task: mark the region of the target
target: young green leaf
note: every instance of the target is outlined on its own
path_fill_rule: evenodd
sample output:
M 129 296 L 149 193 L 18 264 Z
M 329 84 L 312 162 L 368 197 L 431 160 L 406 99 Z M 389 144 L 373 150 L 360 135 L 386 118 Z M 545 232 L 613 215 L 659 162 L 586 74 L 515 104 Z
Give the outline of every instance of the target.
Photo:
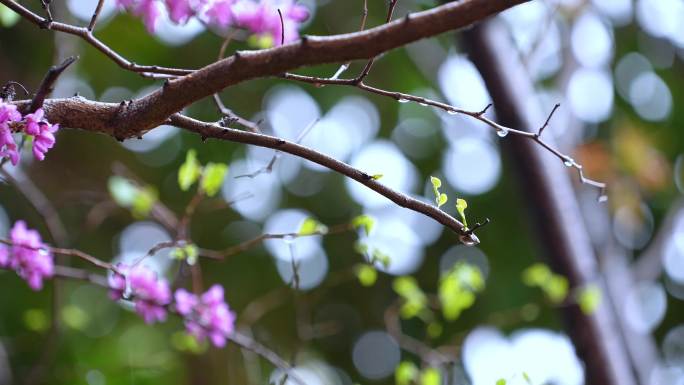
M 356 229 L 363 228 L 367 236 L 369 235 L 373 228 L 375 224 L 375 220 L 371 217 L 367 215 L 360 215 L 354 218 L 353 218 L 351 223 L 353 228 Z
M 212 197 L 218 192 L 222 185 L 224 179 L 228 172 L 228 165 L 217 163 L 208 163 L 204 168 L 202 172 L 202 176 L 200 184 L 200 189 L 205 192 L 207 196 Z
M 323 234 L 327 233 L 328 229 L 327 227 L 313 218 L 309 217 L 310 218 L 306 218 L 300 227 L 297 235 L 304 236 L 311 235 L 319 233 Z
M 382 178 L 383 176 L 383 174 L 375 174 L 370 177 L 374 180 L 378 180 Z
M 448 199 L 447 195 L 445 193 L 441 193 L 439 196 L 438 201 L 437 200 L 438 207 L 441 207 L 443 205 L 447 203 Z
M 498 381 L 497 379 L 496 385 L 506 385 L 507 383 L 508 382 L 504 379 L 499 379 Z
M 185 260 L 189 265 L 194 265 L 199 257 L 199 250 L 196 245 L 192 244 L 187 244 L 187 245 L 180 247 L 175 248 L 171 253 L 171 257 L 175 259 L 181 260 Z
M 442 183 L 440 179 L 436 177 L 431 176 L 430 179 L 432 184 L 435 197 L 435 201 L 438 206 L 439 207 L 440 207 L 445 204 L 448 200 L 448 198 L 446 194 L 439 191 L 440 186 L 441 187 Z
M 364 264 L 360 264 L 356 267 L 355 271 L 357 278 L 362 286 L 366 287 L 370 287 L 374 285 L 377 280 L 378 273 L 376 269 L 372 265 Z
M 465 211 L 468 206 L 466 201 L 464 199 L 458 198 L 456 204 L 456 208 L 462 220 L 465 227 L 467 228 L 467 220 L 465 215 Z
M 186 158 L 184 162 L 179 169 L 178 178 L 178 182 L 181 190 L 186 191 L 198 180 L 202 172 L 201 165 L 197 159 L 196 151 L 192 149 L 186 153 Z

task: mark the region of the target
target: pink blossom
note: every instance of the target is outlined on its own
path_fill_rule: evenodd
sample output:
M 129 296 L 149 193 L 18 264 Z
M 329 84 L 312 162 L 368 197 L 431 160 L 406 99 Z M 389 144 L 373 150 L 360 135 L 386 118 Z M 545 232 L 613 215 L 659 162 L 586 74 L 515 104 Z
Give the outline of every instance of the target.
M 199 297 L 190 293 L 183 289 L 178 289 L 175 293 L 175 305 L 177 312 L 185 318 L 185 325 L 188 332 L 193 335 L 199 340 L 203 340 L 208 337 L 214 346 L 219 347 L 225 346 L 226 339 L 233 333 L 236 316 L 230 309 L 224 300 L 224 293 L 223 288 L 219 285 L 213 285 L 210 289 Z
M 237 0 L 217 0 L 213 1 L 206 11 L 205 14 L 209 22 L 223 28 L 228 27 L 232 23 L 234 18 L 233 11 L 233 6 Z
M 198 301 L 197 296 L 194 295 L 183 289 L 178 289 L 175 293 L 175 307 L 178 313 L 183 316 L 188 316 L 193 310 L 196 305 L 197 307 Z
M 249 30 L 257 35 L 265 36 L 271 36 L 275 45 L 280 45 L 282 39 L 286 43 L 294 41 L 299 38 L 299 25 L 309 17 L 309 12 L 307 8 L 293 0 L 262 0 L 259 4 L 249 1 L 240 2 L 234 9 L 235 17 L 237 24 Z M 282 24 L 279 13 L 279 9 L 283 16 Z
M 19 162 L 19 154 L 17 150 L 17 146 L 12 135 L 12 132 L 9 123 L 21 121 L 22 117 L 15 105 L 6 103 L 0 98 L 0 158 L 8 157 L 14 166 Z
M 33 290 L 41 290 L 43 279 L 51 277 L 54 273 L 54 264 L 52 254 L 46 250 L 46 246 L 43 242 L 38 232 L 32 229 L 28 229 L 25 222 L 20 220 L 15 223 L 10 232 L 10 238 L 12 245 L 10 252 L 4 251 L 0 251 L 0 265 L 14 269 L 20 277 L 24 278 Z
M 195 10 L 194 10 L 190 0 L 165 0 L 166 5 L 168 10 L 170 19 L 174 22 L 178 24 L 185 24 L 189 19 L 191 17 L 195 15 Z
M 110 297 L 115 300 L 125 298 L 127 295 L 126 290 L 129 286 L 131 295 L 137 313 L 142 317 L 147 324 L 166 320 L 166 306 L 171 302 L 171 292 L 168 284 L 166 280 L 158 278 L 155 272 L 144 266 L 137 266 L 130 268 L 124 265 L 118 265 L 117 268 L 120 273 L 114 273 L 109 277 L 108 281 L 110 289 Z
M 42 161 L 45 157 L 45 153 L 54 146 L 55 140 L 54 134 L 59 128 L 58 124 L 53 125 L 44 120 L 44 112 L 42 108 L 40 108 L 35 112 L 24 117 L 25 121 L 25 133 L 28 135 L 34 136 L 33 145 L 33 153 L 35 158 Z
M 130 11 L 135 15 L 143 18 L 144 23 L 149 33 L 154 33 L 157 21 L 160 15 L 159 5 L 156 0 L 116 0 L 117 4 L 118 5 Z

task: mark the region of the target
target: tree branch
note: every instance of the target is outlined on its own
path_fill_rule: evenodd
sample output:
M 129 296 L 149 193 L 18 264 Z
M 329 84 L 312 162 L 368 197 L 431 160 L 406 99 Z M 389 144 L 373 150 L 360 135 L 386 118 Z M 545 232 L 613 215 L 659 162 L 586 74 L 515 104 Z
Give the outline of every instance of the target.
M 364 185 L 389 199 L 398 205 L 426 215 L 460 235 L 464 243 L 470 242 L 479 243 L 475 234 L 470 234 L 461 222 L 438 208 L 387 187 L 376 180 L 370 175 L 347 164 L 304 146 L 272 136 L 227 128 L 215 124 L 203 122 L 179 114 L 175 114 L 169 119 L 169 123 L 200 135 L 204 138 L 211 138 L 253 145 L 270 148 L 294 155 L 321 165 L 348 177 Z
M 168 80 L 163 87 L 148 95 L 113 108 L 99 109 L 100 118 L 96 121 L 91 120 L 89 129 L 108 133 L 120 139 L 135 137 L 162 124 L 173 114 L 196 101 L 236 84 L 252 79 L 278 75 L 301 67 L 371 58 L 388 51 L 422 39 L 465 27 L 511 7 L 530 0 L 465 0 L 436 7 L 426 11 L 410 14 L 401 19 L 370 29 L 354 33 L 322 37 L 305 36 L 297 42 L 265 50 L 238 52 L 231 56 L 182 77 Z M 124 68 L 140 72 L 150 72 L 174 75 L 186 75 L 188 70 L 166 69 L 155 66 L 136 66 L 121 57 L 94 37 L 87 29 L 54 22 L 46 25 L 43 19 L 12 0 L 0 0 L 4 4 L 36 24 L 52 29 L 81 36 Z M 48 119 L 64 126 L 79 128 L 87 128 L 82 125 L 69 125 L 49 115 Z

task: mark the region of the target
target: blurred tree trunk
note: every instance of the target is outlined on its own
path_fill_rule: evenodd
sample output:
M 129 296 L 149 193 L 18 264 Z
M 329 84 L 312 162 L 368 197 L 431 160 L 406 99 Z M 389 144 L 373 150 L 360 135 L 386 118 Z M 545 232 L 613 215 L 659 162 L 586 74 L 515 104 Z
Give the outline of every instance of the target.
M 579 356 L 585 364 L 586 383 L 592 385 L 633 385 L 637 384 L 625 345 L 620 332 L 620 324 L 614 312 L 586 229 L 570 179 L 571 172 L 559 159 L 544 151 L 531 140 L 511 135 L 502 142 L 520 176 L 520 181 L 539 237 L 545 250 L 547 258 L 555 271 L 567 277 L 571 288 L 593 283 L 602 288 L 604 299 L 602 306 L 592 315 L 586 315 L 575 305 L 562 307 L 567 328 Z M 536 133 L 547 117 L 537 109 L 530 108 L 530 101 L 535 99 L 533 86 L 505 27 L 494 20 L 479 25 L 464 34 L 467 50 L 484 79 L 496 109 L 498 122 L 511 127 Z

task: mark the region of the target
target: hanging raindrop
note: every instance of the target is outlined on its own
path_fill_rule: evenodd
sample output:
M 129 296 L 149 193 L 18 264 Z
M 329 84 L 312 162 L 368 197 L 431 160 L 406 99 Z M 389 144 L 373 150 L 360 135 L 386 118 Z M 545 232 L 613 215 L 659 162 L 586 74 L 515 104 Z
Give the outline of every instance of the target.
M 458 113 L 454 110 L 447 110 L 447 113 L 450 115 L 455 115 Z
M 564 165 L 568 167 L 572 167 L 575 163 L 574 159 L 567 157 L 564 161 Z
M 409 102 L 409 100 L 404 98 L 399 98 L 398 101 L 400 103 L 405 103 Z
M 498 129 L 496 132 L 497 136 L 503 138 L 507 136 L 509 132 L 509 130 L 505 129 Z

